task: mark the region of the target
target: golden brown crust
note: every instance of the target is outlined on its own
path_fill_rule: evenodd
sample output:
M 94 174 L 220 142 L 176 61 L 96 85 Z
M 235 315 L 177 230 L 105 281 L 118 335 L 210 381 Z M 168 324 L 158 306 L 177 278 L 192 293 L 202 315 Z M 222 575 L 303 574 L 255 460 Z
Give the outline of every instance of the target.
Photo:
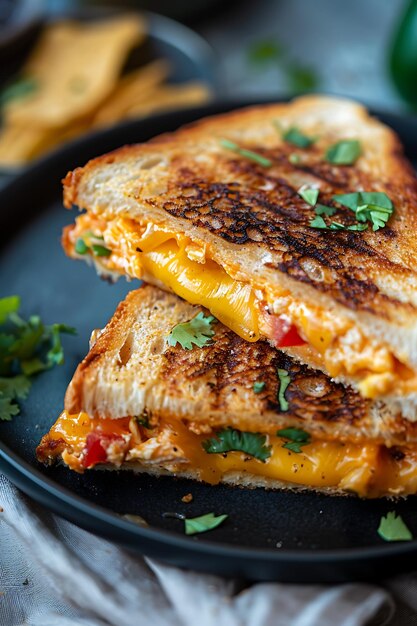
M 384 404 L 365 400 L 349 387 L 333 382 L 323 374 L 299 364 L 288 356 L 271 347 L 267 341 L 248 343 L 218 322 L 213 326 L 215 333 L 212 343 L 200 349 L 185 350 L 178 344 L 173 348 L 164 340 L 175 325 L 193 318 L 201 309 L 190 305 L 177 297 L 150 286 L 145 286 L 138 290 L 130 292 L 77 370 L 67 392 L 65 406 L 70 413 L 87 412 L 90 416 L 115 418 L 141 414 L 145 410 L 155 421 L 159 418 L 183 418 L 196 433 L 220 426 L 232 426 L 240 429 L 274 433 L 278 427 L 291 424 L 305 429 L 318 438 L 375 441 L 396 444 L 417 440 L 417 423 L 412 423 L 389 411 Z M 289 371 L 291 382 L 285 394 L 289 406 L 288 411 L 283 411 L 278 398 L 280 382 L 277 369 Z M 254 382 L 265 382 L 264 388 L 259 394 L 254 391 Z
M 64 182 L 65 203 L 68 207 L 75 203 L 98 212 L 112 211 L 112 206 L 88 206 L 85 184 L 106 166 L 127 167 L 153 154 L 160 155 L 169 174 L 164 190 L 153 194 L 146 168 L 126 186 L 125 194 L 139 203 L 144 216 L 152 209 L 162 220 L 164 215 L 178 219 L 178 229 L 187 229 L 187 223 L 199 232 L 211 233 L 222 242 L 234 245 L 237 254 L 269 257 L 263 267 L 284 274 L 325 294 L 354 311 L 364 311 L 392 321 L 400 316 L 403 323 L 417 316 L 416 298 L 405 301 L 401 288 L 388 289 L 385 277 L 399 285 L 416 285 L 413 233 L 417 227 L 417 217 L 414 207 L 417 196 L 417 181 L 394 133 L 367 115 L 365 109 L 352 103 L 317 97 L 308 97 L 286 104 L 258 106 L 203 120 L 143 145 L 127 146 L 89 162 L 86 166 L 68 174 Z M 362 190 L 385 191 L 396 205 L 396 213 L 389 226 L 376 232 L 320 231 L 308 226 L 314 212 L 296 192 L 304 180 L 320 186 L 322 203 L 331 203 L 332 194 Z M 341 136 L 353 136 L 361 139 L 364 153 L 355 166 L 333 166 L 322 159 L 325 149 Z M 273 124 L 274 119 L 290 123 L 295 120 L 311 134 L 319 134 L 318 142 L 304 151 L 283 142 Z M 218 137 L 230 137 L 241 145 L 271 159 L 274 166 L 267 168 L 219 147 Z M 350 209 L 339 209 L 333 219 L 347 223 L 354 222 Z M 295 166 L 287 158 L 291 152 L 301 153 L 305 160 Z M 306 262 L 321 268 L 324 277 L 318 280 L 315 272 L 306 271 Z M 206 159 L 196 158 L 207 146 Z M 343 122 L 334 121 L 338 114 Z

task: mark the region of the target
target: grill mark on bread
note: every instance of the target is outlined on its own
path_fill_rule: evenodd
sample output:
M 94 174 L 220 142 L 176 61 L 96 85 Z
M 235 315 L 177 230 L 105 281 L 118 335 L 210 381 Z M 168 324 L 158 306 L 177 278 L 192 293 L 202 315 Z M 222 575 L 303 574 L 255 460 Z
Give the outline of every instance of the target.
M 403 273 L 404 269 L 393 262 L 366 241 L 362 233 L 343 231 L 324 232 L 310 227 L 309 222 L 315 216 L 314 209 L 304 202 L 295 189 L 282 178 L 265 173 L 265 169 L 255 163 L 228 161 L 241 177 L 249 177 L 248 185 L 241 182 L 222 182 L 197 179 L 189 168 L 178 165 L 179 179 L 171 182 L 162 204 L 165 211 L 174 217 L 187 219 L 197 226 L 207 229 L 229 242 L 237 245 L 254 244 L 281 255 L 281 262 L 270 263 L 266 262 L 265 266 L 286 273 L 296 280 L 313 286 L 323 292 L 331 294 L 338 302 L 354 310 L 361 310 L 384 316 L 385 302 L 398 303 L 396 299 L 382 293 L 366 272 L 352 265 L 352 259 L 361 259 L 360 267 L 369 262 L 389 271 Z M 356 222 L 353 212 L 346 208 L 336 206 L 332 199 L 332 194 L 351 191 L 356 188 L 373 189 L 373 183 L 366 184 L 366 177 L 351 167 L 340 167 L 344 174 L 337 174 L 337 169 L 329 164 L 320 164 L 316 169 L 322 177 L 326 171 L 327 178 L 323 179 L 325 191 L 321 194 L 320 202 L 337 207 L 337 213 L 330 219 L 350 225 Z M 327 280 L 318 281 L 304 270 L 300 264 L 301 259 L 309 259 L 327 269 Z M 394 228 L 387 226 L 378 232 L 381 238 L 392 238 L 396 237 Z M 295 172 L 296 168 L 288 164 L 288 171 Z M 259 187 L 268 185 L 274 188 L 266 190 Z M 417 308 L 408 304 L 410 311 Z M 329 180 L 334 187 L 329 190 Z M 329 235 L 333 240 L 329 246 Z M 150 204 L 157 203 L 150 199 Z
M 353 425 L 363 420 L 367 410 L 367 402 L 351 389 L 340 384 L 333 383 L 324 375 L 296 362 L 285 354 L 271 347 L 267 340 L 250 343 L 245 341 L 228 329 L 222 326 L 216 330 L 213 343 L 199 350 L 187 351 L 178 346 L 166 348 L 160 376 L 171 386 L 179 377 L 189 383 L 204 380 L 210 389 L 210 401 L 212 409 L 220 410 L 226 407 L 227 401 L 236 390 L 253 393 L 253 383 L 261 381 L 265 383 L 263 391 L 255 396 L 262 401 L 262 411 L 272 411 L 283 414 L 278 401 L 279 381 L 277 372 L 278 368 L 287 370 L 291 378 L 291 382 L 285 393 L 289 406 L 289 414 L 296 416 L 307 423 L 313 420 L 323 421 L 331 423 L 344 422 Z

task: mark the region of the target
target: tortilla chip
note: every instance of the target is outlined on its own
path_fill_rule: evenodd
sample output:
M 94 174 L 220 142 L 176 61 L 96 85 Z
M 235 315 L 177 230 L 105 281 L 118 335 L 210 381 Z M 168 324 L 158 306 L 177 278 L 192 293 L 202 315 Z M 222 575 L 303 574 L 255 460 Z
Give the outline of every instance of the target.
M 129 51 L 145 37 L 145 23 L 138 15 L 132 14 L 98 22 L 84 23 L 62 22 L 49 26 L 42 36 L 23 72 L 25 76 L 34 77 L 38 88 L 24 98 L 12 101 L 5 106 L 4 115 L 6 125 L 21 126 L 28 124 L 40 127 L 60 127 L 68 125 L 71 121 L 94 111 L 101 102 L 113 91 Z
M 99 108 L 97 113 L 94 118 L 95 125 L 99 126 L 112 123 L 121 119 L 125 116 L 126 112 L 138 103 L 146 100 L 167 77 L 169 72 L 169 64 L 163 60 L 156 60 L 122 77 L 113 92 Z
M 197 82 L 191 82 L 178 85 L 169 85 L 161 87 L 150 94 L 147 98 L 131 107 L 126 113 L 126 117 L 130 118 L 135 117 L 145 117 L 160 112 L 194 106 L 208 101 L 211 96 L 210 90 L 207 85 Z

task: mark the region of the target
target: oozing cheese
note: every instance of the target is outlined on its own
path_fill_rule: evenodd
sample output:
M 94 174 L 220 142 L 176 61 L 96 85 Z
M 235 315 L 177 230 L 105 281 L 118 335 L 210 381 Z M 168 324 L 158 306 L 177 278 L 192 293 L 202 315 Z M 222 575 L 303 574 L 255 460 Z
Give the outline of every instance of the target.
M 129 448 L 125 459 L 127 463 L 138 462 L 144 466 L 155 463 L 173 473 L 190 470 L 196 471 L 202 480 L 215 485 L 228 475 L 237 472 L 243 481 L 248 474 L 289 484 L 294 484 L 312 488 L 331 488 L 352 491 L 363 497 L 377 497 L 388 494 L 401 495 L 417 493 L 417 450 L 404 448 L 401 453 L 397 448 L 395 458 L 385 446 L 369 443 L 363 444 L 316 440 L 302 447 L 301 453 L 295 453 L 283 447 L 286 440 L 277 436 L 267 436 L 267 442 L 271 447 L 271 455 L 264 463 L 240 452 L 230 452 L 226 454 L 207 454 L 201 445 L 208 435 L 195 435 L 179 420 L 165 420 L 153 429 L 138 428 L 137 423 L 126 418 L 118 420 L 93 420 L 84 413 L 70 415 L 64 411 L 56 422 L 39 448 L 43 447 L 42 458 L 48 457 L 48 446 L 50 446 L 49 459 L 56 454 L 50 441 L 63 440 L 67 447 L 62 459 L 73 469 L 82 471 L 80 457 L 85 446 L 87 436 L 90 431 L 130 436 Z
M 111 256 L 95 259 L 109 270 L 127 274 L 132 277 L 141 278 L 168 288 L 191 303 L 205 306 L 222 322 L 246 340 L 255 341 L 262 335 L 273 338 L 268 321 L 272 316 L 265 314 L 265 304 L 274 315 L 287 317 L 306 341 L 317 365 L 333 376 L 352 376 L 360 379 L 360 390 L 363 396 L 371 398 L 381 396 L 395 389 L 396 394 L 408 393 L 417 389 L 417 378 L 412 370 L 398 361 L 387 346 L 365 336 L 352 321 L 296 299 L 286 290 L 271 286 L 267 291 L 256 284 L 236 280 L 222 267 L 209 258 L 209 251 L 205 244 L 199 244 L 182 235 L 177 235 L 154 224 L 142 226 L 130 219 L 118 218 L 108 222 L 96 221 L 86 213 L 77 219 L 77 223 L 69 235 L 72 247 L 82 233 L 93 228 L 103 233 L 105 243 L 112 251 Z

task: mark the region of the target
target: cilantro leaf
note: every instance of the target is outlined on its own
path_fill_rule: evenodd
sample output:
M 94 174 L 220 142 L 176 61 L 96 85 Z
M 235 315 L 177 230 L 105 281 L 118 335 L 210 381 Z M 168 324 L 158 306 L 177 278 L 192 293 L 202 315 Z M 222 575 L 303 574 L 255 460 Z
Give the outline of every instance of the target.
M 20 300 L 19 296 L 9 296 L 0 299 L 0 324 L 5 323 L 10 314 L 18 311 L 20 306 Z
M 8 396 L 4 396 L 0 392 L 0 421 L 11 421 L 12 418 L 20 412 L 19 406 Z
M 290 440 L 288 442 L 284 443 L 282 447 L 290 450 L 296 453 L 301 453 L 301 446 L 306 445 L 311 441 L 310 435 L 302 429 L 294 427 L 289 427 L 291 428 L 282 429 L 276 432 L 277 436 Z
M 51 367 L 56 364 L 61 365 L 64 361 L 64 353 L 61 341 L 60 334 L 63 333 L 74 335 L 76 333 L 75 329 L 64 324 L 54 324 L 51 326 L 47 327 L 48 336 L 51 346 L 46 355 L 47 362 L 47 366 Z
M 199 312 L 193 319 L 188 322 L 178 324 L 172 329 L 170 334 L 167 339 L 169 345 L 175 347 L 178 342 L 184 349 L 189 350 L 193 348 L 193 344 L 201 348 L 207 344 L 212 343 L 211 338 L 216 332 L 211 328 L 211 324 L 217 321 L 213 316 L 209 316 L 205 317 L 203 312 Z
M 296 153 L 291 153 L 288 158 L 288 159 L 290 163 L 295 165 L 300 163 L 301 161 L 301 156 Z
M 262 381 L 255 381 L 253 385 L 253 390 L 255 394 L 258 394 L 262 392 L 265 387 L 266 383 Z
M 282 137 L 284 141 L 291 144 L 301 148 L 307 148 L 311 146 L 316 140 L 316 138 L 310 137 L 304 134 L 296 127 L 291 127 L 283 133 Z
M 191 535 L 206 532 L 213 529 L 217 527 L 226 519 L 227 519 L 228 515 L 224 514 L 216 517 L 213 512 L 194 518 L 185 518 L 185 535 Z
M 314 91 L 318 86 L 320 82 L 319 76 L 313 68 L 294 63 L 287 66 L 287 73 L 291 91 L 297 93 L 301 93 L 309 91 Z
M 316 215 L 321 216 L 319 215 L 333 216 L 336 212 L 336 208 L 320 204 L 316 204 L 315 207 L 315 211 Z
M 273 164 L 271 160 L 255 152 L 241 147 L 234 142 L 227 139 L 220 139 L 220 145 L 224 148 L 232 151 L 239 155 L 254 161 L 264 167 L 269 168 Z
M 382 517 L 377 531 L 381 538 L 387 541 L 405 541 L 412 540 L 414 537 L 400 516 L 396 516 L 395 510 L 387 513 L 386 517 Z
M 327 149 L 325 157 L 328 162 L 339 165 L 350 165 L 356 162 L 361 153 L 361 143 L 357 140 L 341 140 L 331 146 Z
M 149 419 L 149 415 L 145 409 L 142 414 L 139 416 L 135 416 L 135 418 L 138 424 L 143 427 L 147 429 L 151 428 Z
M 303 186 L 297 192 L 306 203 L 312 206 L 316 205 L 319 194 L 319 189 L 315 188 L 307 188 Z
M 0 377 L 0 395 L 7 397 L 11 399 L 26 399 L 29 392 L 31 386 L 31 382 L 26 376 L 22 375 L 17 375 L 9 378 L 5 377 Z
M 280 406 L 281 411 L 287 411 L 289 407 L 288 402 L 285 397 L 285 392 L 291 381 L 290 377 L 287 370 L 278 368 L 277 371 L 280 383 L 278 393 L 278 399 Z
M 80 237 L 80 238 L 77 239 L 75 246 L 75 252 L 80 255 L 85 255 L 89 250 L 89 246 L 85 243 L 84 239 Z
M 102 245 L 96 244 L 92 244 L 91 249 L 92 247 L 93 254 L 94 256 L 101 257 L 107 257 L 111 255 L 112 251 L 108 248 Z
M 271 446 L 266 445 L 266 436 L 258 433 L 247 432 L 243 432 L 236 429 L 226 428 L 216 433 L 216 436 L 207 440 L 202 442 L 202 446 L 207 453 L 212 454 L 219 454 L 234 451 L 238 451 L 243 452 L 263 462 L 264 462 L 271 456 Z
M 330 225 L 330 229 L 333 230 L 345 230 L 346 228 L 346 226 L 338 222 L 332 221 Z
M 325 222 L 323 218 L 319 215 L 318 215 L 313 219 L 311 220 L 309 224 L 311 228 L 324 229 L 328 229 L 328 227 Z
M 253 43 L 248 52 L 248 59 L 252 64 L 261 65 L 265 65 L 276 61 L 281 58 L 283 52 L 281 46 L 276 41 L 268 39 Z
M 394 205 L 388 196 L 383 192 L 354 192 L 347 194 L 339 194 L 333 196 L 333 200 L 355 212 L 356 217 L 358 221 L 363 222 L 368 221 L 372 223 L 372 227 L 374 231 L 385 226 L 394 211 Z
M 54 324 L 50 326 L 45 326 L 38 315 L 32 315 L 26 320 L 19 316 L 20 299 L 16 296 L 0 299 L 0 365 L 0 419 L 7 420 L 19 413 L 19 406 L 15 401 L 25 399 L 29 393 L 31 382 L 28 377 L 52 367 L 63 362 L 63 350 L 60 336 L 61 332 L 75 334 L 75 329 L 63 324 Z
M 347 227 L 347 230 L 352 231 L 364 231 L 368 229 L 368 224 L 362 224 L 356 223 L 358 224 L 354 224 Z

